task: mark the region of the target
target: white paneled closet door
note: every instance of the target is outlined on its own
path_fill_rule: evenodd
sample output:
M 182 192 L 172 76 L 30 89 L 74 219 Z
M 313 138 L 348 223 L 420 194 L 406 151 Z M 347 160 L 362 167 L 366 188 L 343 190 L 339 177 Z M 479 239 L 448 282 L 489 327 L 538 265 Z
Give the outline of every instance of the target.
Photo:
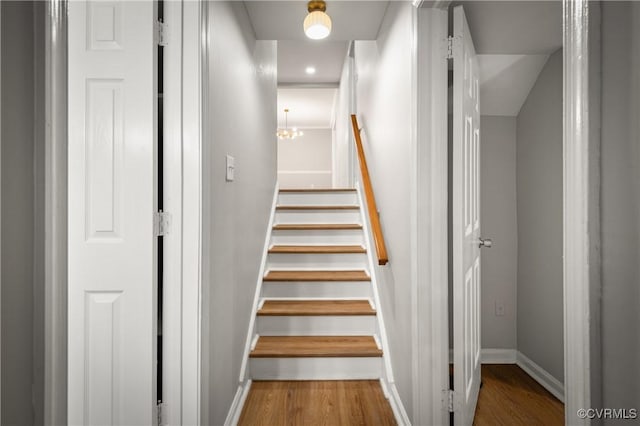
M 480 339 L 480 291 L 481 287 L 480 258 L 480 140 L 479 73 L 477 57 L 462 6 L 454 7 L 454 38 L 453 42 L 454 80 L 453 145 L 453 207 L 452 218 L 453 234 L 454 338 L 454 424 L 459 425 L 472 425 L 479 392 L 481 378 Z
M 68 124 L 69 140 L 68 163 L 69 236 L 68 271 L 68 420 L 71 425 L 152 425 L 156 423 L 156 311 L 157 307 L 156 246 L 154 230 L 154 214 L 156 205 L 156 130 L 157 126 L 156 89 L 156 45 L 154 39 L 156 1 L 70 1 L 68 5 L 68 79 Z

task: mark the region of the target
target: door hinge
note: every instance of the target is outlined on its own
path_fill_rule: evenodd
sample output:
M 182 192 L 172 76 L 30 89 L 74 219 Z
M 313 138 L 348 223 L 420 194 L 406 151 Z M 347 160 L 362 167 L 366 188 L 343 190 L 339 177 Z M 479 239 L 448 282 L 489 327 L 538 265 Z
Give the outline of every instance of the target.
M 444 400 L 448 410 L 448 412 L 453 413 L 454 411 L 454 400 L 455 396 L 453 390 L 443 390 L 446 394 L 446 398 Z
M 163 22 L 159 21 L 156 21 L 155 30 L 156 28 L 156 33 L 155 35 L 156 39 L 156 43 L 160 46 L 167 46 L 168 44 L 168 25 Z
M 162 426 L 163 424 L 162 412 L 163 410 L 163 403 L 160 401 L 158 401 L 157 406 L 157 424 L 158 426 Z
M 162 210 L 154 213 L 154 230 L 156 236 L 164 236 L 169 234 L 171 221 L 171 215 L 167 212 L 163 212 Z
M 452 36 L 448 36 L 446 40 L 446 47 L 447 47 L 445 59 L 453 59 L 454 55 L 454 46 L 455 38 Z

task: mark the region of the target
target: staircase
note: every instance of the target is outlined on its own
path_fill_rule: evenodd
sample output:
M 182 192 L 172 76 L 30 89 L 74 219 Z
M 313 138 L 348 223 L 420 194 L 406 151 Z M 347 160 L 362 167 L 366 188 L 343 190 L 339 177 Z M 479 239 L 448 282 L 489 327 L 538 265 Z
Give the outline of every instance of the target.
M 369 269 L 371 262 L 363 228 L 363 218 L 356 189 L 338 190 L 281 190 L 277 196 L 270 240 L 267 248 L 265 270 L 254 311 L 255 315 L 250 332 L 252 336 L 248 357 L 249 377 L 254 380 L 323 380 L 380 379 L 383 375 L 383 355 L 377 309 Z

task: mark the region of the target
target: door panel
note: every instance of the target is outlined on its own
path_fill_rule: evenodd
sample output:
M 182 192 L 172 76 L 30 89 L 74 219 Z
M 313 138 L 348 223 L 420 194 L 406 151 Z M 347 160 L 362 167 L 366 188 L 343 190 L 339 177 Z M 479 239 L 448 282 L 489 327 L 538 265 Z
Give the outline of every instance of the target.
M 480 251 L 479 247 L 480 233 L 480 149 L 479 70 L 475 51 L 462 6 L 454 7 L 454 50 L 453 173 L 453 208 L 452 215 L 453 237 L 454 357 L 454 420 L 457 425 L 472 425 L 480 385 Z
M 155 1 L 71 1 L 68 6 L 68 78 L 69 130 L 68 173 L 69 248 L 68 257 L 68 424 L 105 424 L 152 425 L 156 418 L 156 248 L 153 219 L 156 208 L 156 48 L 154 40 Z

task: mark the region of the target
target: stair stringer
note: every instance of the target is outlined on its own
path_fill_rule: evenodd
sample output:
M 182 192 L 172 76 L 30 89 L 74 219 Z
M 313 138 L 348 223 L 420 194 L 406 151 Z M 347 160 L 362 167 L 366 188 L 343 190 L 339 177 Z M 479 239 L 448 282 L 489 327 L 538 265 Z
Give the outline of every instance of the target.
M 239 383 L 242 386 L 248 383 L 250 379 L 247 366 L 249 361 L 249 356 L 251 349 L 252 343 L 257 332 L 256 320 L 261 298 L 263 281 L 268 258 L 268 253 L 271 240 L 275 217 L 276 209 L 279 193 L 279 184 L 276 182 L 269 220 L 267 224 L 267 228 L 260 267 L 258 272 L 256 288 L 247 334 L 239 377 Z
M 377 273 L 377 260 L 374 247 L 370 231 L 371 227 L 370 221 L 367 212 L 367 205 L 359 180 L 356 183 L 357 196 L 361 207 L 360 211 L 364 237 L 365 246 L 367 249 L 367 260 L 371 281 L 374 305 L 377 313 L 376 317 L 378 334 L 383 353 L 383 376 L 380 380 L 382 389 L 386 397 L 389 401 L 398 425 L 405 425 L 409 426 L 411 423 L 397 391 L 395 384 L 391 362 L 391 357 L 381 304 L 379 295 Z

